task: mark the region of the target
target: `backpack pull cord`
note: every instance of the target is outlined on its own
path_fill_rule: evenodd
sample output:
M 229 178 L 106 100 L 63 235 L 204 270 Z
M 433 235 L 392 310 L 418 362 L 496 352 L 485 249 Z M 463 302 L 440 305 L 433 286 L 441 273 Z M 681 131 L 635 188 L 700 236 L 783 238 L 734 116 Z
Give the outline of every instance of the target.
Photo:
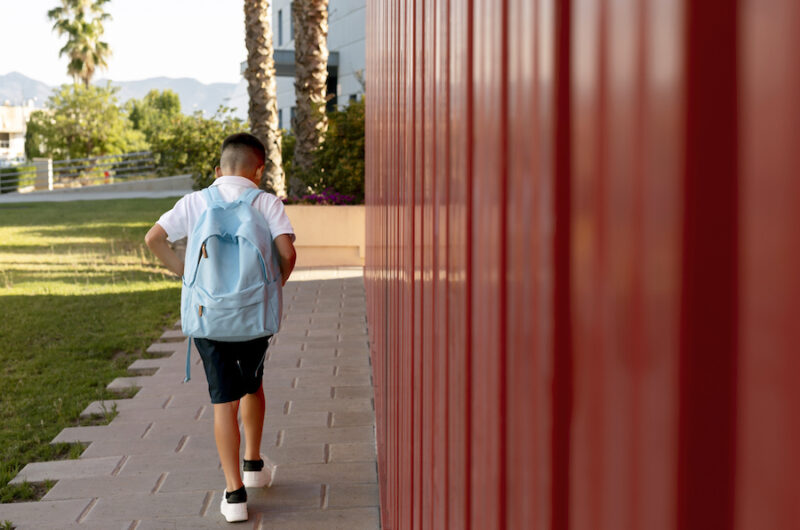
M 189 382 L 191 378 L 190 375 L 190 364 L 191 344 L 192 340 L 191 335 L 188 339 L 188 343 L 186 361 L 186 374 L 183 383 Z

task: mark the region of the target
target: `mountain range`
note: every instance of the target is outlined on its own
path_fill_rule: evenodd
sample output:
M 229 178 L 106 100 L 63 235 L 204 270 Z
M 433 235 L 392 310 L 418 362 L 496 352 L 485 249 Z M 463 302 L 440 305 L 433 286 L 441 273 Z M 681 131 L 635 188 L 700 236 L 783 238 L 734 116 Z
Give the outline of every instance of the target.
M 200 110 L 212 115 L 220 105 L 232 106 L 231 100 L 238 86 L 233 83 L 222 83 L 204 84 L 192 78 L 178 78 L 156 77 L 137 81 L 109 81 L 112 85 L 120 88 L 118 96 L 121 103 L 133 98 L 140 99 L 153 89 L 171 89 L 179 95 L 182 111 L 187 114 Z M 0 104 L 8 102 L 12 105 L 21 105 L 30 100 L 34 100 L 34 107 L 42 108 L 54 88 L 42 82 L 28 77 L 18 72 L 0 75 Z M 103 86 L 110 80 L 100 79 L 93 83 Z M 237 114 L 246 113 L 246 109 L 238 109 Z

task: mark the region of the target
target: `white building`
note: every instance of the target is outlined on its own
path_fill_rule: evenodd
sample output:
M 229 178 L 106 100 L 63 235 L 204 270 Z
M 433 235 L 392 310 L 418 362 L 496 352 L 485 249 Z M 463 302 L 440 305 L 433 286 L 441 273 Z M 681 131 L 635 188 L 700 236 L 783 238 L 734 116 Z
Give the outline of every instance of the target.
M 363 96 L 366 58 L 366 0 L 329 0 L 329 21 L 328 44 L 329 51 L 328 72 L 328 94 L 335 95 L 329 102 L 329 109 L 336 105 L 340 108 Z M 279 128 L 290 129 L 296 103 L 294 87 L 294 31 L 291 13 L 292 0 L 275 0 L 271 5 L 274 54 L 277 79 L 277 91 L 279 122 Z M 248 106 L 247 83 L 243 78 L 230 100 L 229 106 L 236 108 L 238 117 L 246 118 Z M 246 63 L 242 63 L 242 73 L 246 67 Z
M 6 164 L 24 159 L 25 155 L 25 139 L 27 122 L 31 113 L 35 109 L 31 106 L 21 107 L 22 106 L 0 105 L 0 165 Z

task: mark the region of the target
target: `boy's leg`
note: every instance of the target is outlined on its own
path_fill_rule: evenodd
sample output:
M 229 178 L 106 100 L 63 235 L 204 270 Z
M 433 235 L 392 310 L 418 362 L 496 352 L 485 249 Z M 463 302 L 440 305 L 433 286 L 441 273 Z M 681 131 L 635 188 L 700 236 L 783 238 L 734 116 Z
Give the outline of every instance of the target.
M 239 401 L 214 404 L 214 429 L 215 439 L 226 482 L 226 488 L 229 493 L 243 487 L 239 466 L 240 433 L 237 418 Z
M 258 389 L 255 393 L 247 394 L 241 398 L 241 404 L 242 420 L 244 425 L 245 437 L 245 452 L 244 459 L 249 460 L 260 460 L 260 448 L 262 436 L 265 412 L 265 397 L 262 385 Z

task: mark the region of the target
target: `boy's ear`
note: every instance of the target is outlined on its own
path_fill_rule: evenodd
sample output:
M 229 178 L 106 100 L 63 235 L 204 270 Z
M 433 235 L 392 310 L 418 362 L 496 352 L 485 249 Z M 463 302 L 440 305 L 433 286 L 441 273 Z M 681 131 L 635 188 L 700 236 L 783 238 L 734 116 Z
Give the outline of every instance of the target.
M 222 171 L 220 166 L 216 166 L 215 169 L 215 175 L 217 178 L 222 176 Z
M 262 180 L 266 166 L 265 164 L 260 166 L 256 169 L 254 176 L 256 181 L 257 186 L 258 185 L 259 185 L 261 180 Z

